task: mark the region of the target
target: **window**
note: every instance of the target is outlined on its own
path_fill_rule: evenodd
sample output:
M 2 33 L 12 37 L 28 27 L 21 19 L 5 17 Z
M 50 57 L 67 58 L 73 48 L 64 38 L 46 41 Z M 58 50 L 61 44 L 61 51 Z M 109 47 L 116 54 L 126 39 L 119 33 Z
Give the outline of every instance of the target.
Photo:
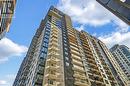
M 54 85 L 52 84 L 54 84 L 54 80 L 52 80 L 48 79 L 48 84 Z
M 45 35 L 44 37 L 48 39 L 49 39 L 49 35 Z
M 103 69 L 100 69 L 102 73 L 104 72 Z
M 45 37 L 44 42 L 48 43 L 50 41 L 46 38 Z
M 38 69 L 39 72 L 43 74 L 43 71 L 44 67 L 43 66 L 39 66 Z
M 56 73 L 56 71 L 50 71 L 51 74 L 55 75 Z
M 44 48 L 43 46 L 41 51 L 44 52 L 45 46 Z
M 64 42 L 64 46 L 67 46 L 66 42 L 65 44 Z
M 48 28 L 46 29 L 50 28 L 50 26 L 48 23 L 46 27 Z
M 47 31 L 44 33 L 47 35 L 51 34 Z
M 106 77 L 103 73 L 103 77 L 106 78 Z
M 43 51 L 40 55 L 40 57 L 43 57 L 44 55 Z
M 64 37 L 66 37 L 65 30 L 63 36 Z
M 44 48 L 44 52 L 46 53 L 47 52 L 47 48 Z
M 43 45 L 44 47 L 48 47 L 48 43 L 44 42 Z
M 64 49 L 67 51 L 68 49 L 65 47 Z
M 109 84 L 107 80 L 105 80 L 106 84 Z
M 40 57 L 45 58 L 47 54 L 45 52 L 41 52 Z
M 68 41 L 64 40 L 65 43 Z
M 66 40 L 66 37 L 63 38 Z
M 66 62 L 66 66 L 69 66 L 69 64 L 70 63 Z
M 44 65 L 44 59 L 40 57 L 39 65 L 40 63 L 40 65 Z
M 67 57 L 64 58 L 67 60 L 69 60 L 69 58 Z
M 37 73 L 37 78 L 36 78 L 38 83 L 42 83 L 43 76 L 42 76 L 38 74 Z
M 68 55 L 68 52 L 65 52 L 66 55 Z

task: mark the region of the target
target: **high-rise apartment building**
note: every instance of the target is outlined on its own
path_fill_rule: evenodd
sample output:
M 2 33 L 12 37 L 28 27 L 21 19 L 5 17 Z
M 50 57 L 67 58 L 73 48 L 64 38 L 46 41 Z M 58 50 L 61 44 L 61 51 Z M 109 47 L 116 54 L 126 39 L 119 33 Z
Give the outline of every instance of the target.
M 95 0 L 97 1 L 103 6 L 107 9 L 118 17 L 129 25 L 130 25 L 130 0 Z
M 13 14 L 14 14 L 14 9 L 16 4 L 16 0 L 0 0 L 0 39 L 2 39 L 4 37 L 5 33 L 9 31 L 10 26 Z
M 129 86 L 130 84 L 130 50 L 127 46 L 123 45 L 119 45 L 117 44 L 113 46 L 110 50 L 112 53 L 117 62 L 123 71 L 125 75 L 128 79 Z
M 112 56 L 107 48 L 104 43 L 101 42 L 101 41 L 94 37 L 83 31 L 78 31 L 72 27 L 72 23 L 70 17 L 58 10 L 52 6 L 48 12 L 44 20 L 42 20 L 41 24 L 32 40 L 32 41 L 26 56 L 23 61 L 17 75 L 15 80 L 13 86 L 126 86 L 123 81 L 115 77 L 118 75 L 113 72 L 117 70 L 112 65 L 110 60 Z M 122 73 L 118 67 L 119 66 L 115 67 Z

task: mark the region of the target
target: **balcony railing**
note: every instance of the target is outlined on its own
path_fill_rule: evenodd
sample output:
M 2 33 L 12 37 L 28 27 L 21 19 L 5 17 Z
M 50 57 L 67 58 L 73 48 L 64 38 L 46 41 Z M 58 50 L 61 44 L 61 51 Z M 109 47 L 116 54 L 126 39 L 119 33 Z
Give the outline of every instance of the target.
M 77 86 L 89 86 L 89 85 L 86 80 L 82 80 L 78 79 L 74 81 L 76 82 L 74 84 Z
M 84 74 L 85 71 L 83 67 L 77 66 L 75 65 L 72 69 L 76 71 L 83 72 Z
M 82 67 L 83 65 L 84 64 L 80 61 L 77 61 L 73 59 L 72 60 L 73 65 L 74 64 Z

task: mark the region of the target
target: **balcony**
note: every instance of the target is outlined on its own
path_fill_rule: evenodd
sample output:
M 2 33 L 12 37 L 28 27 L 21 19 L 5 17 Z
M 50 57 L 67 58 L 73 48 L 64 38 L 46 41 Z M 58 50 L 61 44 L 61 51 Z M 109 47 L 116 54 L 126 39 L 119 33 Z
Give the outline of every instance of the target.
M 111 85 L 112 86 L 118 86 L 116 81 L 115 80 L 111 80 L 113 81 L 110 81 Z
M 85 38 L 85 40 L 83 40 L 84 44 L 89 46 L 88 42 Z
M 55 84 L 51 85 L 53 84 L 45 84 L 45 86 L 58 86 Z
M 95 58 L 94 57 L 90 55 L 86 55 L 86 59 L 90 59 L 95 61 Z
M 75 39 L 69 38 L 69 42 L 75 44 L 77 44 L 77 40 Z
M 91 59 L 87 59 L 87 61 L 91 64 L 97 65 L 96 64 L 95 60 Z
M 90 71 L 92 74 L 101 75 L 99 70 L 91 68 Z
M 103 83 L 105 82 L 95 81 L 97 80 L 92 80 L 91 82 L 91 86 L 105 86 L 107 85 Z M 112 84 L 112 86 L 113 86 L 113 85 Z
M 87 63 L 91 66 L 93 66 L 98 67 L 96 63 Z M 90 69 L 97 69 L 97 70 L 99 69 L 90 67 Z
M 78 48 L 71 45 L 70 46 L 71 50 L 73 50 L 79 52 L 79 49 Z
M 79 60 L 77 61 L 82 61 L 81 57 L 75 56 L 72 55 L 72 57 L 71 55 L 72 59 Z
M 83 47 L 87 50 L 89 50 L 90 49 L 88 44 L 84 44 L 83 42 Z
M 52 42 L 49 43 L 49 46 L 52 47 L 52 46 L 57 47 L 59 46 L 57 42 L 52 41 Z
M 68 36 L 69 40 L 77 41 L 76 37 L 70 35 Z
M 109 70 L 108 66 L 104 66 L 102 67 L 106 70 Z
M 73 52 L 77 54 L 81 54 L 79 52 L 79 50 L 75 50 L 71 48 L 71 52 Z
M 36 79 L 35 83 L 38 84 L 42 84 L 43 83 L 43 79 L 36 78 Z
M 77 61 L 73 59 L 72 60 L 73 65 L 74 64 L 82 67 L 83 65 L 81 61 Z
M 98 66 L 97 65 L 89 64 L 89 67 L 94 69 L 98 70 Z
M 100 60 L 104 62 L 105 61 L 102 56 L 98 55 L 100 56 Z
M 57 28 L 53 28 L 52 31 L 58 32 L 59 30 Z
M 56 82 L 56 81 L 52 84 L 47 83 L 43 86 L 62 86 L 61 82 Z
M 101 63 L 104 67 L 108 65 L 104 62 L 106 61 L 101 61 Z
M 74 65 L 74 67 L 72 67 L 73 70 L 78 71 L 84 73 L 85 71 L 83 67 L 78 66 Z
M 90 54 L 86 53 L 85 53 L 87 57 L 87 58 L 91 58 L 94 59 L 92 54 L 88 53 Z
M 48 67 L 44 67 L 48 70 L 46 71 L 53 70 L 57 70 L 55 71 L 60 72 L 60 66 L 46 66 Z
M 44 75 L 45 79 L 55 79 L 56 81 L 60 81 L 61 77 L 61 73 L 59 71 L 61 70 L 57 69 L 59 70 L 53 70 L 49 69 L 48 71 L 47 69 L 45 76 Z M 52 72 L 51 73 L 51 71 L 52 71 Z M 53 71 L 54 71 L 54 72 L 53 73 Z
M 59 50 L 58 48 L 53 49 L 55 48 L 49 48 L 48 50 L 48 54 L 51 54 L 49 53 L 54 54 L 58 54 Z
M 78 48 L 77 44 L 71 42 L 70 45 Z
M 104 82 L 102 77 L 100 76 L 95 75 L 97 76 L 94 75 L 89 75 L 89 77 L 91 80 L 92 81 L 98 82 L 99 83 L 103 83 Z
M 74 84 L 77 86 L 91 86 L 86 82 L 88 81 L 78 79 L 76 80 L 75 80 Z
M 78 49 L 79 46 L 78 45 L 71 42 L 70 44 L 70 48 L 71 47 Z
M 88 47 L 83 47 L 86 53 L 90 53 L 91 55 L 91 49 Z
M 60 54 L 56 52 L 49 52 L 48 55 L 50 56 L 54 56 L 58 57 Z
M 52 58 L 48 58 L 47 61 L 47 62 L 56 64 L 56 63 L 60 61 L 60 60 L 54 57 L 50 57 Z
M 71 36 L 73 36 L 73 38 L 75 34 L 71 32 L 68 31 L 68 35 Z
M 74 73 L 74 75 L 73 76 L 79 79 L 86 79 L 85 73 Z
M 115 80 L 113 76 L 112 75 L 108 75 L 109 80 L 115 81 L 113 80 Z
M 47 65 L 45 68 L 49 70 L 51 69 L 52 70 L 56 70 L 56 66 L 51 66 Z
M 51 40 L 50 38 L 50 42 L 53 42 L 58 43 L 58 39 L 56 39 L 52 38 Z
M 58 36 L 56 32 L 52 32 L 51 36 L 49 37 L 54 38 L 56 38 L 57 40 Z
M 58 79 L 56 74 L 46 74 L 45 77 L 49 79 Z
M 81 54 L 80 53 L 73 50 L 71 50 L 71 53 L 80 57 L 81 57 Z

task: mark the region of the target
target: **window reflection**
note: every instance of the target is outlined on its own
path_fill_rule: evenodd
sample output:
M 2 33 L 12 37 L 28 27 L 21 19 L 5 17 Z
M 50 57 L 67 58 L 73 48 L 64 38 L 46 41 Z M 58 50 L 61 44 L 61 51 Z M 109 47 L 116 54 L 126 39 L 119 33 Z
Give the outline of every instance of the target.
M 128 24 L 130 25 L 130 0 L 124 0 L 126 1 L 122 0 L 97 0 L 98 2 L 106 8 L 117 16 Z

